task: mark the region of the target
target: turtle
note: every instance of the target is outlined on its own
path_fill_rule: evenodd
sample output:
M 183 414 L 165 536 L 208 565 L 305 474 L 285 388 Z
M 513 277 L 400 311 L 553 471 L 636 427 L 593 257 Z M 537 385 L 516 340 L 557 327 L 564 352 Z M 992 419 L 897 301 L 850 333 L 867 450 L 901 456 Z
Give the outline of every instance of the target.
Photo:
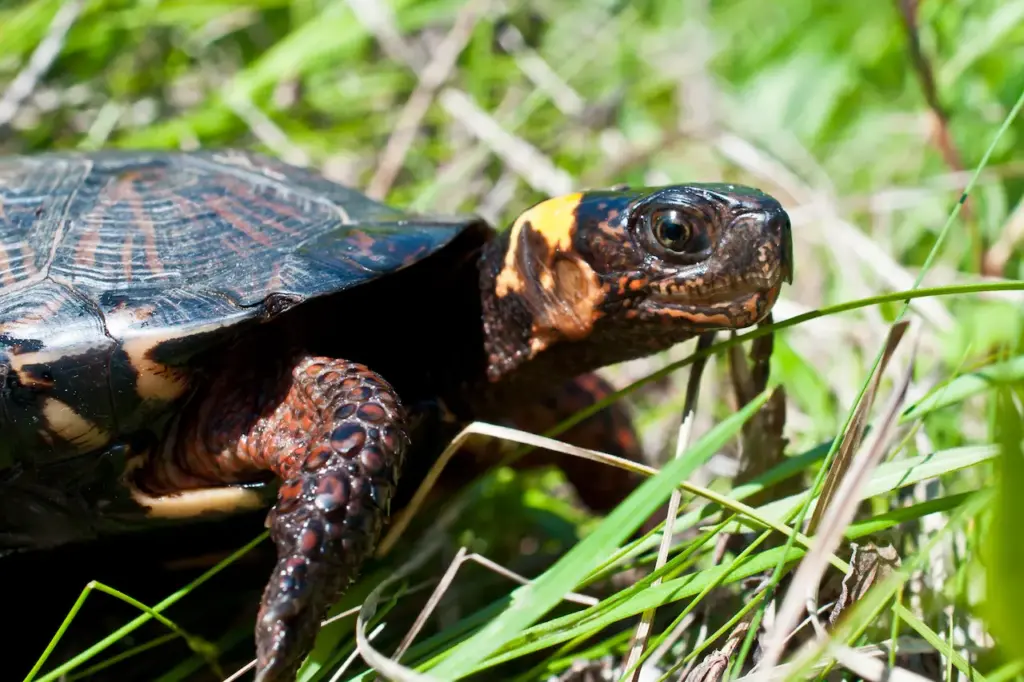
M 263 509 L 278 560 L 263 592 L 255 624 L 256 680 L 290 681 L 310 650 L 326 610 L 360 574 L 409 475 L 437 457 L 456 428 L 473 420 L 546 419 L 604 390 L 593 373 L 609 365 L 651 355 L 707 331 L 749 327 L 766 318 L 793 271 L 791 220 L 778 200 L 757 188 L 720 182 L 584 190 L 540 200 L 501 230 L 474 213 L 440 215 L 406 212 L 319 174 L 254 151 L 211 149 L 185 151 L 108 149 L 88 152 L 43 152 L 0 159 L 0 550 L 29 551 Z M 602 432 L 579 438 L 614 441 L 615 420 Z

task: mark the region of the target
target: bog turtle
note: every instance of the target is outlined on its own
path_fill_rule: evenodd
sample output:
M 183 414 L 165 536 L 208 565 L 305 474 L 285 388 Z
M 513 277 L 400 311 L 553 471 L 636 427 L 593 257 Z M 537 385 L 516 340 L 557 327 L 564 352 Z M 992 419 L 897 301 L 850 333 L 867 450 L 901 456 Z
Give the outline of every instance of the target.
M 250 152 L 105 151 L 8 157 L 0 160 L 0 550 L 39 548 L 269 506 L 266 522 L 279 556 L 262 598 L 256 626 L 257 680 L 290 680 L 315 638 L 322 615 L 355 576 L 378 539 L 405 465 L 430 461 L 444 446 L 442 425 L 501 419 L 510 412 L 578 407 L 579 400 L 550 398 L 594 369 L 657 352 L 706 330 L 742 328 L 762 320 L 791 276 L 790 220 L 778 201 L 756 189 L 730 184 L 694 184 L 579 192 L 543 201 L 522 213 L 507 230 L 495 231 L 478 217 L 404 213 L 313 173 Z

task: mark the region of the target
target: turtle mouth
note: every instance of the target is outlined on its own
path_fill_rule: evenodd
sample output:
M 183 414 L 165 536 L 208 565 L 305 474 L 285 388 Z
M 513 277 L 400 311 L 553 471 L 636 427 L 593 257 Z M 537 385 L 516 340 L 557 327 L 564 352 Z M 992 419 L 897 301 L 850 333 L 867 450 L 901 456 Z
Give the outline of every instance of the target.
M 776 276 L 751 275 L 725 283 L 719 282 L 712 286 L 705 287 L 695 282 L 688 283 L 681 288 L 674 282 L 666 282 L 663 288 L 656 288 L 647 298 L 665 305 L 678 305 L 686 307 L 719 307 L 728 306 L 742 300 L 764 295 L 781 285 L 784 277 Z
M 753 325 L 763 319 L 773 306 L 788 275 L 782 267 L 767 275 L 760 273 L 752 274 L 723 283 L 718 282 L 713 286 L 703 286 L 702 280 L 693 280 L 681 286 L 676 282 L 669 281 L 660 286 L 655 286 L 638 307 L 646 314 L 666 318 L 682 318 L 698 328 L 732 328 L 737 329 Z
M 685 278 L 678 276 L 653 282 L 648 293 L 648 298 L 670 305 L 697 306 L 722 306 L 753 296 L 763 295 L 779 289 L 783 282 L 792 282 L 791 271 L 787 261 L 783 259 L 776 266 L 766 270 L 753 270 L 724 277 L 706 271 L 688 274 Z

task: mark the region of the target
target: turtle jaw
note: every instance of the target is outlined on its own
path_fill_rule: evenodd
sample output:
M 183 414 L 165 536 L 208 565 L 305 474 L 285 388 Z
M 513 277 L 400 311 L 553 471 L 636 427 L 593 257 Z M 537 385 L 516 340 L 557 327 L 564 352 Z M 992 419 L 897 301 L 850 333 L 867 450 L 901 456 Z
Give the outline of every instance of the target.
M 647 319 L 658 318 L 687 324 L 694 330 L 708 331 L 716 329 L 740 329 L 757 324 L 767 316 L 779 297 L 783 283 L 791 282 L 791 269 L 785 261 L 780 259 L 777 266 L 766 272 L 754 272 L 739 276 L 725 286 L 720 279 L 711 287 L 704 286 L 705 278 L 689 279 L 682 277 L 652 284 L 650 293 L 631 303 L 635 313 L 626 315 Z
M 684 294 L 671 295 L 652 295 L 637 306 L 637 317 L 644 319 L 661 319 L 686 322 L 687 332 L 745 328 L 756 324 L 765 318 L 775 303 L 781 290 L 781 282 L 772 285 L 724 296 L 713 296 L 703 300 L 696 300 Z

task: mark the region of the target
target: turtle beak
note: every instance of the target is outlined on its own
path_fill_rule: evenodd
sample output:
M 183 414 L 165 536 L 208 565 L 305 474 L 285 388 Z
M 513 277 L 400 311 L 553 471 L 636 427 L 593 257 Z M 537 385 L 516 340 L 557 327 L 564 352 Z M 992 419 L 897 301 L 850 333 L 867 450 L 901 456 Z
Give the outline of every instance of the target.
M 782 232 L 782 242 L 781 267 L 783 271 L 783 279 L 788 284 L 792 284 L 794 267 L 793 244 L 792 234 L 790 226 L 790 222 L 787 217 Z
M 793 243 L 790 218 L 786 212 L 780 208 L 768 219 L 769 232 L 777 236 L 779 248 L 779 271 L 781 275 L 781 280 L 792 285 L 794 264 Z

